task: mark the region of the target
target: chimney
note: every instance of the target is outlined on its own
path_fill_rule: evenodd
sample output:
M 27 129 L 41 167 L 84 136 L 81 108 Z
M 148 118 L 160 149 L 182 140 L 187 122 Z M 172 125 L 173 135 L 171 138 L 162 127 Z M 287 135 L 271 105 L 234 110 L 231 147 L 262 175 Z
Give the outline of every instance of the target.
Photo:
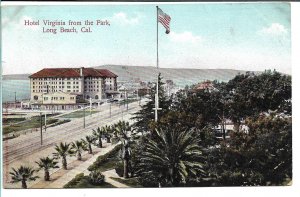
M 80 77 L 84 76 L 83 75 L 83 71 L 84 67 L 81 67 L 80 70 Z

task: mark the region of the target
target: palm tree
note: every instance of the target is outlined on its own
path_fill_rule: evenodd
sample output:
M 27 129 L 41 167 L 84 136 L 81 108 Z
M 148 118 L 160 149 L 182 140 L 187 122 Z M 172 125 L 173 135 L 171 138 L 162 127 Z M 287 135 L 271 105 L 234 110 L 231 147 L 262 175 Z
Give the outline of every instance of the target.
M 94 136 L 86 136 L 84 141 L 84 139 L 82 139 L 82 142 L 86 144 L 88 146 L 88 150 L 87 148 L 89 154 L 93 154 L 92 148 L 92 144 L 96 141 L 95 140 Z
M 144 146 L 137 156 L 137 175 L 141 178 L 147 178 L 151 176 L 153 180 L 158 180 L 157 186 L 178 186 L 185 183 L 188 178 L 193 176 L 198 177 L 204 174 L 202 166 L 203 159 L 202 154 L 202 149 L 199 145 L 200 141 L 200 135 L 194 130 L 188 130 L 182 131 L 174 127 L 166 127 L 163 129 L 155 130 L 152 137 L 145 140 L 143 146 Z
M 118 136 L 122 143 L 122 158 L 124 165 L 124 170 L 123 174 L 124 178 L 128 178 L 129 177 L 128 172 L 129 174 L 129 161 L 131 156 L 130 145 L 130 138 L 128 133 L 131 129 L 129 122 L 121 121 L 119 121 L 116 125 L 115 130 L 115 134 Z
M 77 141 L 71 143 L 74 154 L 77 154 L 77 160 L 80 160 L 78 161 L 82 160 L 82 155 L 81 155 L 83 151 L 87 150 L 86 144 L 82 141 L 75 140 Z
M 45 181 L 49 181 L 50 180 L 50 176 L 49 171 L 51 169 L 58 168 L 60 167 L 56 164 L 59 163 L 55 161 L 54 158 L 44 157 L 45 158 L 40 158 L 40 160 L 34 163 L 37 163 L 39 167 L 38 171 L 39 170 L 44 169 L 44 179 Z
M 14 183 L 21 182 L 22 184 L 22 188 L 25 189 L 27 188 L 27 181 L 33 181 L 40 177 L 32 175 L 37 171 L 33 169 L 34 168 L 23 166 L 21 165 L 17 170 L 13 168 L 12 167 L 12 172 L 9 172 L 10 176 L 11 174 L 12 181 L 10 182 Z
M 102 127 L 103 130 L 107 140 L 107 143 L 111 143 L 111 134 L 112 130 L 111 126 L 105 125 L 105 127 Z
M 102 144 L 102 137 L 104 134 L 104 129 L 102 126 L 101 130 L 98 126 L 97 130 L 94 130 L 93 128 L 93 133 L 94 137 L 98 139 L 98 142 L 97 147 L 102 148 L 103 147 Z
M 53 154 L 55 159 L 63 158 L 62 159 L 62 161 L 63 169 L 67 170 L 67 159 L 66 159 L 68 155 L 72 156 L 73 155 L 73 151 L 72 148 L 71 148 L 69 143 L 62 143 L 62 142 L 58 145 L 60 146 L 56 145 L 55 144 L 55 148 L 56 152 L 54 153 Z

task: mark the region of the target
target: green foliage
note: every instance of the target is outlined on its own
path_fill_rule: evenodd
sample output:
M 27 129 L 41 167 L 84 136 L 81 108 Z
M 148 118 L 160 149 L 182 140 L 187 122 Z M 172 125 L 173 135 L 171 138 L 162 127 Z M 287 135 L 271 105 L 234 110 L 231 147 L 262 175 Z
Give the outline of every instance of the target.
M 98 126 L 97 130 L 94 130 L 93 128 L 93 135 L 96 140 L 98 140 L 97 147 L 102 148 L 102 136 L 104 135 L 105 131 L 104 132 L 104 127 L 101 128 L 101 130 Z
M 67 169 L 67 156 L 73 156 L 74 153 L 72 149 L 70 144 L 68 143 L 62 143 L 62 141 L 59 145 L 55 145 L 55 151 L 57 152 L 53 153 L 54 158 L 57 159 L 61 158 L 62 160 L 62 165 L 65 170 Z
M 104 183 L 105 181 L 105 176 L 100 172 L 102 171 L 97 170 L 93 170 L 95 171 L 90 172 L 89 177 L 89 182 L 94 185 L 100 185 Z
M 77 155 L 77 160 L 82 160 L 82 152 L 87 150 L 87 146 L 85 142 L 84 144 L 84 141 L 81 140 L 81 141 L 76 140 L 75 142 L 72 142 L 71 146 L 73 153 Z
M 233 185 L 239 186 L 244 185 L 280 185 L 288 179 L 292 179 L 292 129 L 291 118 L 272 115 L 262 116 L 256 118 L 252 118 L 247 120 L 250 130 L 250 134 L 242 133 L 231 133 L 231 139 L 226 145 L 225 143 L 218 149 L 213 149 L 207 153 L 207 162 L 205 168 L 215 179 L 216 185 L 228 186 Z
M 124 164 L 122 162 L 118 162 L 115 166 L 115 170 L 119 177 L 123 177 L 124 173 Z
M 139 154 L 137 154 L 136 166 L 137 170 L 136 173 L 143 186 L 178 186 L 183 183 L 185 183 L 192 177 L 201 177 L 204 173 L 202 169 L 203 162 L 202 149 L 199 145 L 200 141 L 200 136 L 193 130 L 180 130 L 175 127 L 160 126 L 160 129 L 156 129 L 152 138 L 145 139 L 142 146 L 138 147 L 140 148 Z
M 120 144 L 119 144 L 115 146 L 112 150 L 105 154 L 104 155 L 100 155 L 93 164 L 88 167 L 88 170 L 91 171 L 97 170 L 97 168 L 103 164 L 108 158 L 115 154 L 120 150 L 122 145 Z
M 74 188 L 74 186 L 75 186 L 81 181 L 84 176 L 84 173 L 79 173 L 81 174 L 78 174 L 70 181 L 65 185 L 64 184 L 63 188 Z
M 50 177 L 49 170 L 51 169 L 58 168 L 60 167 L 56 164 L 59 163 L 55 161 L 54 158 L 44 157 L 45 158 L 40 158 L 40 160 L 34 163 L 38 164 L 39 168 L 37 169 L 39 170 L 43 169 L 45 174 L 44 176 L 44 180 L 47 181 L 51 180 L 50 179 Z
M 65 185 L 64 186 L 63 188 L 114 188 L 114 186 L 108 183 L 104 182 L 102 184 L 98 185 L 94 185 L 89 182 L 89 176 L 85 176 L 83 175 L 85 174 L 81 173 L 77 175 L 72 180 Z
M 17 170 L 14 168 L 12 168 L 12 172 L 9 172 L 9 175 L 10 173 L 12 179 L 11 183 L 16 183 L 21 182 L 22 184 L 22 188 L 25 189 L 27 188 L 27 181 L 34 181 L 38 178 L 39 178 L 38 176 L 34 176 L 34 173 L 37 171 L 33 169 L 33 168 L 25 166 L 20 166 Z
M 142 106 L 141 105 L 141 110 L 135 113 L 133 118 L 136 122 L 132 125 L 137 131 L 143 133 L 151 130 L 150 129 L 149 123 L 153 122 L 155 117 L 154 116 L 154 112 L 153 108 L 155 108 L 155 103 L 156 85 L 151 88 L 150 93 L 150 98 L 149 96 L 150 101 L 146 104 Z M 169 111 L 171 100 L 167 98 L 164 90 L 162 86 L 163 84 L 161 74 L 159 74 L 158 81 L 159 102 L 159 107 L 163 109 L 159 111 L 158 112 L 158 118 L 159 118 Z
M 92 145 L 93 144 L 95 143 L 96 139 L 93 135 L 92 135 L 85 136 L 85 139 L 82 139 L 82 143 L 83 143 L 85 147 L 87 147 L 86 151 L 87 150 L 89 154 L 93 154 Z

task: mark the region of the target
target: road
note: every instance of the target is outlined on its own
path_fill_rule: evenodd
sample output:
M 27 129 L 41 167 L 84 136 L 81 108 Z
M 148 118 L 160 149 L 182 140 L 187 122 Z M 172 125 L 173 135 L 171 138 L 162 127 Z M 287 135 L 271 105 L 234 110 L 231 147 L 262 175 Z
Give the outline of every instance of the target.
M 40 132 L 35 132 L 26 134 L 16 138 L 9 140 L 3 142 L 3 162 L 4 188 L 20 188 L 19 184 L 13 184 L 9 183 L 10 177 L 8 173 L 12 167 L 17 168 L 21 165 L 25 165 L 29 166 L 36 167 L 35 161 L 37 161 L 40 157 L 51 156 L 54 151 L 54 145 L 63 142 L 71 142 L 82 138 L 92 133 L 92 129 L 108 124 L 112 124 L 120 120 L 128 120 L 134 112 L 138 111 L 139 107 L 138 102 L 133 103 L 129 104 L 129 108 L 127 112 L 126 107 L 122 106 L 111 106 L 111 118 L 110 115 L 110 111 L 109 106 L 103 106 L 99 113 L 94 114 L 87 116 L 85 122 L 87 127 L 83 128 L 83 118 L 79 118 L 75 119 L 70 122 L 60 125 L 53 127 L 47 129 L 47 131 L 43 131 L 43 145 L 41 145 L 41 141 Z M 69 160 L 76 160 L 74 157 Z M 41 173 L 39 177 L 43 177 Z M 89 113 L 88 110 L 85 112 Z

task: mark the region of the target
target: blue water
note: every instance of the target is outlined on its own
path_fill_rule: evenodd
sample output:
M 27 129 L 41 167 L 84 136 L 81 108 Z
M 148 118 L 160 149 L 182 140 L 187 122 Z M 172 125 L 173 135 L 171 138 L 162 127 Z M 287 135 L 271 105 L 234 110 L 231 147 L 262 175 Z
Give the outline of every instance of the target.
M 14 101 L 15 97 L 15 91 L 17 100 L 30 99 L 30 81 L 28 80 L 2 80 L 2 102 L 13 101 Z

